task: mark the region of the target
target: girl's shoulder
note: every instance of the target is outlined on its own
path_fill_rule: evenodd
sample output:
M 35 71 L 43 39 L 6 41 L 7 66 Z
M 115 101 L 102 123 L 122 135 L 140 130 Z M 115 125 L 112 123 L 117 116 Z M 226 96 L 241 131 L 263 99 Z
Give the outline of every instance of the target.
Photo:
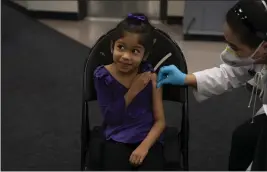
M 94 72 L 94 78 L 98 80 L 102 80 L 105 81 L 105 82 L 107 85 L 113 82 L 114 80 L 114 79 L 110 73 L 108 69 L 109 67 L 109 65 L 101 65 L 97 67 Z
M 150 72 L 148 71 L 153 72 L 154 72 L 154 70 L 152 64 L 148 63 L 150 62 L 144 61 L 140 64 L 140 71 L 141 73 L 146 72 Z
M 99 79 L 104 77 L 108 75 L 109 73 L 107 69 L 106 69 L 104 65 L 101 65 L 97 67 L 94 71 L 94 77 Z

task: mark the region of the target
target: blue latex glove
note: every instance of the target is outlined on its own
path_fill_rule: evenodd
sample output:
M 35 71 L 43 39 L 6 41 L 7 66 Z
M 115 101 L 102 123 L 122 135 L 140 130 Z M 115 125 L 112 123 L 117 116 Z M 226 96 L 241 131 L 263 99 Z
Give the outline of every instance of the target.
M 185 74 L 179 70 L 176 66 L 172 65 L 168 65 L 170 66 L 164 66 L 160 68 L 157 79 L 157 86 L 158 88 L 165 84 L 178 85 L 184 85 L 185 83 L 186 74 Z

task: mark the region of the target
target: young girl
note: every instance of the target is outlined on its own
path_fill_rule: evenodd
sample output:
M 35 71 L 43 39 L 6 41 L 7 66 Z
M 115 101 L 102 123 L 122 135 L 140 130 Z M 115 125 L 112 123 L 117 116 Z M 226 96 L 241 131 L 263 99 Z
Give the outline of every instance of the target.
M 151 65 L 145 61 L 147 56 L 153 45 L 153 37 L 152 33 L 153 29 L 146 16 L 142 14 L 131 14 L 118 24 L 111 38 L 111 49 L 113 56 L 113 64 L 99 66 L 94 73 L 94 78 L 95 88 L 97 92 L 97 97 L 103 117 L 104 117 L 106 142 L 104 147 L 103 164 L 104 170 L 123 170 L 127 171 L 132 170 L 163 170 L 163 150 L 160 137 L 165 127 L 165 122 L 162 98 L 162 90 L 156 88 L 156 76 Z

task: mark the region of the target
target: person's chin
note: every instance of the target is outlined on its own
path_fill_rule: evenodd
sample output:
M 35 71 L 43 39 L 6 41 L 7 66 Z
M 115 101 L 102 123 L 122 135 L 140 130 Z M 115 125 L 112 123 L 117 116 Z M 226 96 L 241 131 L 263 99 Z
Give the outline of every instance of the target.
M 127 73 L 131 71 L 132 69 L 133 68 L 129 65 L 126 65 L 118 64 L 118 66 L 117 66 L 119 70 L 120 71 L 124 73 Z
M 131 69 L 127 68 L 119 68 L 119 71 L 122 73 L 130 73 L 131 71 Z

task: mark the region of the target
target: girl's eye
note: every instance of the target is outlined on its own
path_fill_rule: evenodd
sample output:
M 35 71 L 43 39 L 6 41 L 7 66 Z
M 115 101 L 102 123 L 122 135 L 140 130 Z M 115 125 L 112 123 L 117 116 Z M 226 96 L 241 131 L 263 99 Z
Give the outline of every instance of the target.
M 121 45 L 116 46 L 121 50 L 125 49 L 124 48 L 124 47 L 125 46 Z
M 141 52 L 139 50 L 135 49 L 133 51 L 134 54 L 139 54 Z

